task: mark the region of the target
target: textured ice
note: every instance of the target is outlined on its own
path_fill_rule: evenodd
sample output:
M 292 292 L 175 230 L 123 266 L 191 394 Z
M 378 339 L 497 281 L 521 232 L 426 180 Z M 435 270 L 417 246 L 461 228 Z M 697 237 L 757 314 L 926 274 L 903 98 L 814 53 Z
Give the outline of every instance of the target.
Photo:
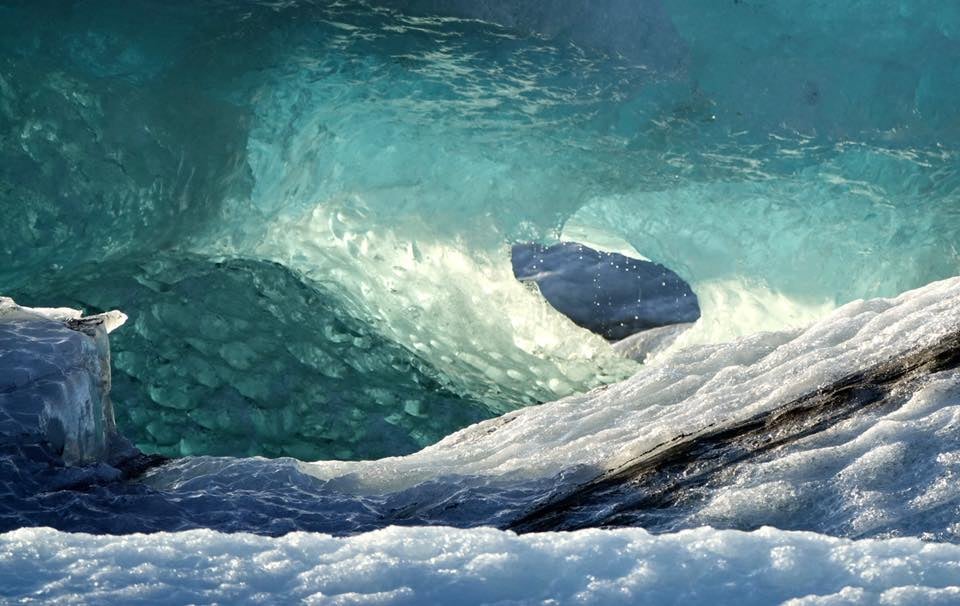
M 856 417 L 758 460 L 730 467 L 704 491 L 703 500 L 680 525 L 709 524 L 745 528 L 768 524 L 783 528 L 806 528 L 841 536 L 915 535 L 960 541 L 960 457 L 960 373 L 953 371 L 931 376 L 923 387 L 911 395 L 901 394 L 907 401 L 896 410 Z
M 717 180 L 658 191 L 640 191 L 595 198 L 572 218 L 578 225 L 624 238 L 646 256 L 663 263 L 692 283 L 704 315 L 696 331 L 699 341 L 717 341 L 762 330 L 802 327 L 838 305 L 853 299 L 895 295 L 909 288 L 958 273 L 957 224 L 960 208 L 954 202 L 958 184 L 939 179 L 957 165 L 955 158 L 932 154 L 883 152 L 852 143 L 835 146 L 820 165 L 801 168 L 791 174 L 777 174 L 764 167 L 758 180 L 739 181 Z M 799 154 L 817 154 L 810 143 L 795 150 Z M 934 170 L 927 174 L 924 163 Z
M 868 130 L 890 140 L 956 140 L 959 110 L 943 102 L 960 83 L 960 71 L 952 58 L 960 48 L 960 6 L 931 0 L 882 0 L 866 3 L 821 3 L 816 10 L 806 10 L 790 0 L 775 0 L 761 4 L 746 2 L 715 3 L 710 0 L 683 0 L 663 3 L 681 40 L 694 41 L 688 55 L 690 75 L 710 102 L 717 120 L 733 119 L 734 124 L 752 129 L 775 128 L 783 123 L 800 132 L 834 135 L 840 138 Z
M 413 455 L 373 462 L 318 463 L 309 467 L 321 478 L 347 474 L 366 490 L 384 490 L 454 470 L 462 474 L 534 477 L 549 476 L 575 464 L 607 467 L 682 433 L 691 433 L 710 424 L 742 419 L 826 386 L 844 375 L 935 342 L 960 329 L 960 278 L 937 282 L 894 298 L 851 302 L 804 331 L 762 333 L 728 343 L 685 348 L 644 367 L 626 381 L 543 405 L 516 411 L 460 431 Z
M 39 495 L 21 492 L 6 498 L 12 513 L 1 518 L 6 529 L 26 524 L 100 532 L 156 531 L 199 527 L 272 534 L 304 529 L 344 535 L 392 525 L 438 524 L 509 526 L 535 508 L 559 498 L 667 441 L 711 427 L 724 427 L 830 387 L 840 379 L 879 363 L 908 357 L 924 347 L 955 338 L 960 328 L 960 278 L 932 284 L 899 297 L 850 303 L 805 331 L 762 334 L 721 345 L 698 345 L 667 354 L 626 381 L 581 395 L 517 411 L 466 428 L 414 454 L 371 461 L 303 463 L 290 459 L 187 457 L 150 470 L 138 481 L 87 491 Z M 822 428 L 807 437 L 749 457 L 684 494 L 683 503 L 644 522 L 655 531 L 709 524 L 745 529 L 771 524 L 855 537 L 915 534 L 938 540 L 957 540 L 960 494 L 953 490 L 959 413 L 957 370 L 896 384 L 891 404 Z M 90 515 L 89 511 L 111 511 L 108 517 Z
M 291 456 L 306 460 L 372 458 L 412 452 L 472 423 L 493 416 L 491 408 L 444 388 L 442 375 L 412 353 L 388 341 L 345 311 L 333 290 L 305 282 L 302 277 L 275 263 L 241 260 L 212 261 L 192 254 L 161 254 L 146 262 L 118 261 L 84 265 L 66 288 L 57 288 L 56 281 L 34 280 L 19 299 L 40 302 L 50 297 L 88 309 L 101 309 L 122 298 L 129 306 L 131 319 L 125 328 L 112 334 L 114 397 L 120 431 L 146 451 L 172 456 L 197 454 Z
M 642 362 L 648 358 L 652 358 L 669 349 L 680 336 L 693 326 L 688 323 L 681 323 L 645 330 L 620 340 L 612 344 L 614 350 L 626 357 Z
M 959 104 L 960 7 L 937 0 L 833 2 L 674 0 L 377 1 L 41 2 L 0 2 L 0 277 L 3 291 L 25 304 L 126 310 L 132 322 L 115 335 L 119 421 L 142 445 L 162 452 L 348 458 L 404 455 L 360 462 L 187 456 L 149 470 L 94 462 L 99 445 L 57 452 L 57 431 L 38 449 L 5 440 L 0 477 L 0 525 L 120 534 L 207 528 L 189 533 L 93 537 L 26 528 L 0 537 L 0 601 L 116 601 L 268 602 L 284 594 L 317 602 L 495 602 L 958 603 L 958 370 L 944 369 L 848 396 L 881 403 L 797 436 L 787 421 L 782 445 L 745 455 L 707 478 L 692 477 L 675 508 L 629 512 L 640 529 L 523 535 L 465 526 L 507 526 L 641 459 L 652 448 L 843 389 L 843 378 L 894 364 L 956 336 L 960 320 Z M 512 276 L 510 246 L 572 240 L 664 264 L 692 286 L 703 316 L 672 343 L 637 342 L 642 368 L 557 312 Z M 81 401 L 106 377 L 102 348 L 62 331 L 74 312 L 51 309 L 35 332 L 5 331 L 17 344 L 0 354 L 5 389 L 56 357 L 53 382 L 31 384 L 51 406 Z
M 513 282 L 507 255 L 513 242 L 561 240 L 568 227 L 620 242 L 674 270 L 694 288 L 705 316 L 681 341 L 714 343 L 761 329 L 800 327 L 853 299 L 892 295 L 958 273 L 958 184 L 956 102 L 958 12 L 949 2 L 888 0 L 799 12 L 790 1 L 750 2 L 418 2 L 408 10 L 396 3 L 232 2 L 179 3 L 133 0 L 115 8 L 83 3 L 83 11 L 21 0 L 4 3 L 0 31 L 0 197 L 6 229 L 0 231 L 4 293 L 42 303 L 93 297 L 74 283 L 81 262 L 149 266 L 159 250 L 189 250 L 213 263 L 226 257 L 280 263 L 305 277 L 305 287 L 336 295 L 336 313 L 416 356 L 445 389 L 498 412 L 587 390 L 631 375 L 633 368 Z M 165 390 L 193 393 L 205 378 L 198 365 L 184 365 L 163 379 Z M 139 293 L 118 288 L 98 306 L 144 315 Z M 399 455 L 437 435 L 432 429 L 389 442 Z M 202 289 L 180 292 L 185 307 L 203 308 Z M 217 453 L 216 441 L 200 440 L 182 451 Z M 283 332 L 293 319 L 263 319 L 264 330 Z M 171 436 L 147 439 L 142 444 L 174 451 Z M 407 417 L 400 400 L 383 417 Z M 316 400 L 296 397 L 284 414 Z M 234 281 L 239 300 L 252 284 Z M 349 456 L 376 456 L 353 444 Z M 240 416 L 258 414 L 245 399 Z M 251 378 L 250 392 L 271 387 Z M 303 442 L 286 452 L 306 456 Z M 299 361 L 283 371 L 299 376 Z M 461 427 L 456 413 L 446 431 Z M 44 288 L 30 288 L 40 273 Z M 280 454 L 273 443 L 261 453 Z
M 60 533 L 50 529 L 24 529 L 0 535 L 0 595 L 25 604 L 96 603 L 227 603 L 300 602 L 312 604 L 678 604 L 703 603 L 741 605 L 787 604 L 794 606 L 857 604 L 899 605 L 952 604 L 960 600 L 960 546 L 907 539 L 850 541 L 821 535 L 765 528 L 749 533 L 702 528 L 658 537 L 640 529 L 521 535 L 491 529 L 391 528 L 345 539 L 297 532 L 275 540 L 246 534 L 222 534 L 207 530 L 121 537 Z
M 678 35 L 670 19 L 665 3 L 659 0 L 408 0 L 401 2 L 389 0 L 384 4 L 398 6 L 414 14 L 445 15 L 478 19 L 499 24 L 518 32 L 565 40 L 582 47 L 593 48 L 626 56 L 633 60 L 668 72 L 680 68 L 684 60 L 684 42 Z
M 127 319 L 120 311 L 82 319 L 80 311 L 67 308 L 23 308 L 7 297 L 0 297 L 0 442 L 3 446 L 3 466 L 17 465 L 10 460 L 22 453 L 28 457 L 45 446 L 55 455 L 72 464 L 95 463 L 107 457 L 115 430 L 113 409 L 110 399 L 110 350 L 106 334 Z

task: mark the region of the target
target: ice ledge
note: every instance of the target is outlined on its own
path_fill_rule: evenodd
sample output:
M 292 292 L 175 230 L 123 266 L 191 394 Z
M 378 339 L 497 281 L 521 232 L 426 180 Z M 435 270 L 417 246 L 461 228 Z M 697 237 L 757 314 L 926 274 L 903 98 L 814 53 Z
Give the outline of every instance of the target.
M 101 462 L 115 456 L 118 448 L 130 454 L 130 446 L 117 435 L 110 395 L 111 386 L 109 333 L 123 324 L 127 318 L 122 312 L 114 311 L 84 317 L 81 311 L 68 308 L 30 308 L 19 305 L 7 297 L 0 297 L 0 439 L 6 445 L 14 445 L 25 452 L 34 452 L 38 446 L 47 454 L 60 459 L 67 465 Z
M 83 327 L 103 326 L 104 330 L 109 334 L 124 324 L 128 318 L 126 314 L 118 310 L 113 310 L 103 313 L 84 317 L 81 310 L 63 307 L 59 308 L 31 308 L 18 305 L 12 298 L 0 296 L 0 321 L 19 318 L 39 317 L 63 323 L 74 329 L 83 329 Z

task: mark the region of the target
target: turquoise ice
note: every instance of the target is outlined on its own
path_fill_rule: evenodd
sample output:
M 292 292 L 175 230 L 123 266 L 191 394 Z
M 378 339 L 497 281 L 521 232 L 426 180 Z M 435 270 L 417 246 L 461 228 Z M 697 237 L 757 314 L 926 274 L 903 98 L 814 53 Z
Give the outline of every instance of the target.
M 959 107 L 951 92 L 960 87 L 960 15 L 953 3 L 884 1 L 799 8 L 794 2 L 612 2 L 586 9 L 583 3 L 393 3 L 135 2 L 113 6 L 83 1 L 68 11 L 52 4 L 10 1 L 0 6 L 0 193 L 4 291 L 25 303 L 125 309 L 136 330 L 116 345 L 120 369 L 132 382 L 118 385 L 120 422 L 147 448 L 182 454 L 235 452 L 349 458 L 409 452 L 473 420 L 623 379 L 637 370 L 512 279 L 508 247 L 515 242 L 572 239 L 625 248 L 673 269 L 693 286 L 705 313 L 684 343 L 718 342 L 758 330 L 803 326 L 854 298 L 888 296 L 958 273 L 960 224 Z M 324 300 L 322 315 L 339 319 L 374 345 L 345 354 L 362 369 L 326 379 L 322 361 L 342 357 L 342 345 L 300 319 L 310 306 L 275 307 L 254 324 L 266 334 L 299 333 L 280 356 L 254 339 L 236 346 L 257 300 L 257 282 L 278 279 L 295 302 L 303 293 Z M 225 323 L 223 341 L 197 343 L 216 323 L 202 313 L 208 293 L 177 278 L 154 280 L 155 267 L 180 267 L 224 293 L 212 313 Z M 279 375 L 330 386 L 340 394 L 374 390 L 346 414 L 306 388 L 276 389 Z M 316 434 L 280 447 L 305 410 Z M 157 353 L 167 347 L 172 364 L 156 373 Z M 386 422 L 376 441 L 365 429 L 375 418 Z M 400 371 L 377 366 L 392 355 L 402 360 Z M 250 432 L 254 440 L 218 439 Z M 337 429 L 324 428 L 323 416 L 336 419 Z M 313 363 L 289 349 L 309 349 Z M 228 383 L 228 398 L 210 396 Z

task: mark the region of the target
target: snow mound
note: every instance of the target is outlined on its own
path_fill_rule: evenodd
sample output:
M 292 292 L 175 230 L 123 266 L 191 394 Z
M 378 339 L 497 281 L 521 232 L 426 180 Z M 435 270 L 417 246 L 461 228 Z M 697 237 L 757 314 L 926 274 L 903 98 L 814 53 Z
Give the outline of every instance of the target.
M 754 604 L 945 604 L 960 601 L 960 546 L 907 539 L 853 541 L 767 528 L 748 533 L 701 528 L 668 535 L 652 535 L 641 529 L 609 531 L 594 530 L 519 536 L 495 529 L 391 528 L 343 539 L 320 534 L 294 533 L 274 539 L 245 534 L 223 534 L 207 530 L 120 537 L 62 533 L 49 529 L 21 529 L 0 536 L 0 595 L 26 604 L 129 603 L 261 603 L 280 599 L 315 604 L 680 604 L 701 603 L 749 605 Z

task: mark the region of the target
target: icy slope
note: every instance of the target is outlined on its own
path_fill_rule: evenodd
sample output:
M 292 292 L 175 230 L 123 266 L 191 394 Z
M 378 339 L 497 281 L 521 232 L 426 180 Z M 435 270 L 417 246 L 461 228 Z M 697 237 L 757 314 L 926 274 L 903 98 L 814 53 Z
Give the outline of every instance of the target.
M 894 605 L 951 604 L 960 600 L 960 546 L 909 539 L 849 541 L 810 533 L 787 532 L 768 528 L 749 533 L 702 528 L 658 537 L 639 529 L 519 535 L 492 529 L 391 528 L 345 539 L 316 534 L 295 533 L 275 539 L 243 534 L 226 535 L 207 530 L 121 537 L 60 533 L 50 529 L 24 529 L 0 535 L 0 596 L 18 598 L 22 604 L 163 603 L 260 603 L 284 600 L 318 604 L 669 604 L 802 605 L 877 604 Z
M 346 535 L 396 524 L 493 525 L 527 530 L 616 524 L 639 525 L 660 531 L 705 524 L 747 529 L 767 524 L 853 536 L 920 534 L 941 540 L 956 540 L 959 493 L 954 490 L 956 467 L 960 346 L 960 278 L 935 283 L 892 299 L 853 302 L 803 332 L 762 334 L 723 345 L 695 346 L 667 356 L 623 382 L 593 392 L 518 411 L 470 427 L 412 455 L 370 461 L 302 463 L 292 459 L 186 457 L 148 471 L 140 482 L 112 484 L 90 492 L 59 491 L 54 498 L 17 491 L 6 497 L 10 511 L 0 516 L 4 528 L 33 525 L 102 532 L 156 531 L 202 527 L 273 534 L 306 529 Z M 699 466 L 701 481 L 684 481 L 669 490 L 667 502 L 643 500 L 662 482 L 672 484 L 673 463 Z M 702 439 L 678 459 L 672 454 L 655 465 L 668 475 L 624 475 L 622 470 L 639 469 L 688 439 Z M 558 511 L 573 523 L 550 521 Z M 572 497 L 584 505 L 578 510 L 565 504 Z M 755 418 L 774 419 L 755 427 L 748 424 Z M 805 403 L 822 401 L 819 409 Z
M 211 525 L 215 528 L 273 533 L 299 528 L 346 534 L 394 524 L 512 525 L 534 513 L 636 464 L 684 436 L 728 428 L 733 435 L 721 452 L 741 452 L 675 495 L 676 506 L 659 512 L 640 509 L 633 523 L 664 530 L 707 524 L 750 529 L 767 523 L 853 536 L 882 536 L 922 533 L 941 539 L 955 540 L 958 494 L 952 490 L 958 413 L 956 359 L 960 344 L 960 278 L 933 284 L 893 299 L 851 303 L 804 332 L 760 335 L 724 345 L 695 347 L 675 353 L 624 382 L 586 394 L 519 411 L 471 427 L 413 455 L 371 461 L 306 463 L 218 458 L 187 458 L 148 472 L 143 485 L 154 491 L 137 497 L 158 507 L 176 506 L 179 517 L 128 519 L 124 527 L 161 528 Z M 850 377 L 860 377 L 862 394 L 846 400 L 847 413 L 819 418 L 815 410 L 804 413 L 803 403 L 809 399 L 841 397 L 850 390 Z M 786 420 L 758 433 L 737 435 L 741 423 L 758 415 L 785 415 Z M 598 510 L 581 515 L 577 527 L 613 523 L 601 500 Z M 606 502 L 613 507 L 649 488 L 642 483 L 631 489 L 632 477 L 623 477 L 622 495 Z
M 845 375 L 936 342 L 960 330 L 960 278 L 937 282 L 894 298 L 851 302 L 804 331 L 759 334 L 728 343 L 685 348 L 638 372 L 628 380 L 581 395 L 514 412 L 455 433 L 439 443 L 410 456 L 371 462 L 319 463 L 305 467 L 319 477 L 330 478 L 349 474 L 360 490 L 381 491 L 449 473 L 536 478 L 550 475 L 577 464 L 609 468 L 680 434 L 694 432 L 710 424 L 730 422 L 747 417 L 825 387 Z

